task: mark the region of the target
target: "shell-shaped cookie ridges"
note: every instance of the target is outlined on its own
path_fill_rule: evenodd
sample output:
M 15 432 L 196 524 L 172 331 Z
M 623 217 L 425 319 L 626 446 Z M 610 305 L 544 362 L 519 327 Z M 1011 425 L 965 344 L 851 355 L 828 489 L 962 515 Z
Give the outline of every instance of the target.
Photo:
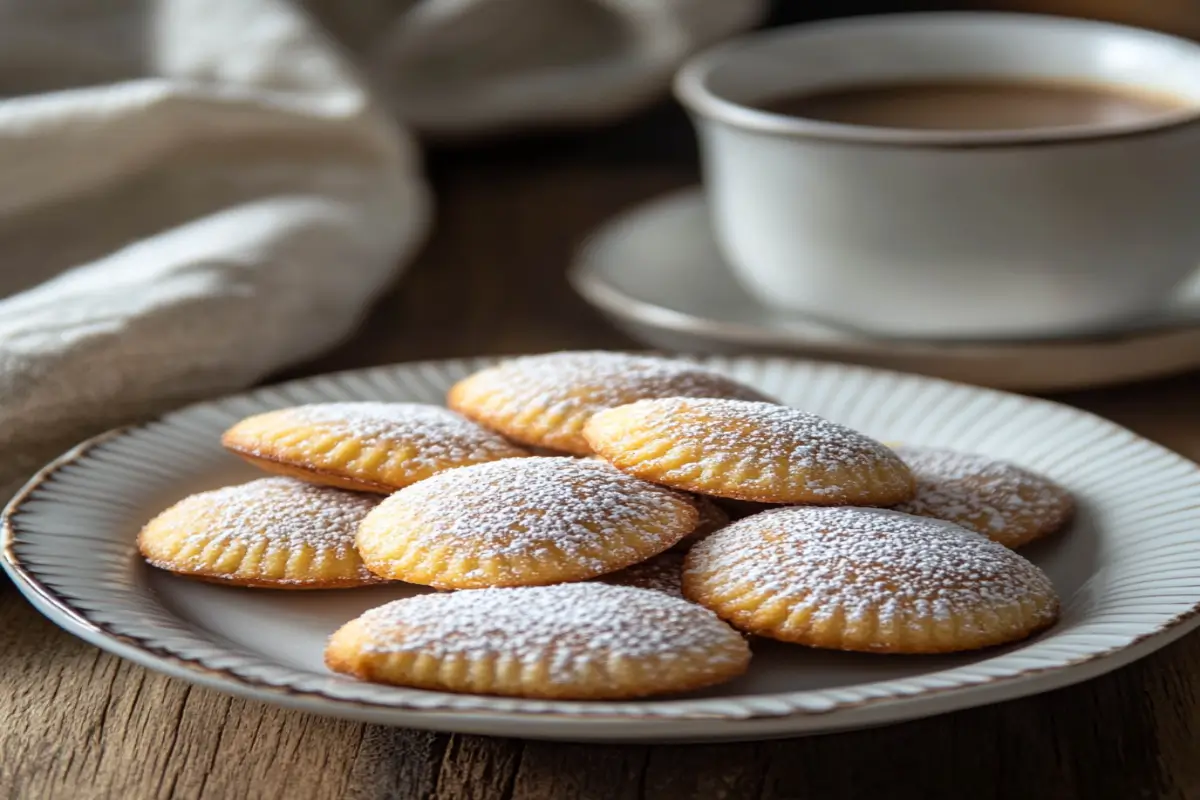
M 693 503 L 682 494 L 627 476 L 603 463 L 566 456 L 498 461 L 450 471 L 395 493 L 370 514 L 361 524 L 356 542 L 369 569 L 382 576 L 445 589 L 473 589 L 500 586 L 534 585 L 583 580 L 627 567 L 672 547 L 695 528 L 699 516 Z
M 808 412 L 778 404 L 710 398 L 670 398 L 637 402 L 595 414 L 584 430 L 591 448 L 617 468 L 644 479 L 683 490 L 739 500 L 769 503 L 888 506 L 911 498 L 914 480 L 907 466 L 888 447 L 856 431 Z
M 472 375 L 454 385 L 447 396 L 450 407 L 522 444 L 583 456 L 591 451 L 581 432 L 593 413 L 642 399 L 681 396 L 771 400 L 760 392 L 708 368 L 689 361 L 605 351 L 569 351 L 511 359 Z
M 916 478 L 916 492 L 912 499 L 895 507 L 898 511 L 950 521 L 982 534 L 1006 546 L 1016 548 L 1056 532 L 1068 524 L 1074 513 L 1074 502 L 1068 491 L 1044 477 L 1014 464 L 981 455 L 945 449 L 904 445 L 894 449 L 909 466 Z
M 144 526 L 138 537 L 139 550 L 152 565 L 184 575 L 248 586 L 288 588 L 338 588 L 376 583 L 381 579 L 367 571 L 353 545 L 358 524 L 379 503 L 376 497 L 279 477 L 262 479 L 192 495 L 163 511 Z
M 725 681 L 745 671 L 751 653 L 740 635 L 706 609 L 659 592 L 600 583 L 580 583 L 549 586 L 496 589 L 424 595 L 396 601 L 367 612 L 335 633 L 326 650 L 326 663 L 334 670 L 368 680 L 436 690 L 526 697 L 586 699 L 622 699 L 693 690 Z
M 1018 640 L 1053 624 L 1058 614 L 1058 599 L 1049 578 L 1031 562 L 999 544 L 950 523 L 880 509 L 796 507 L 765 512 L 730 525 L 697 545 L 688 555 L 683 578 L 684 594 L 747 632 L 816 647 L 879 652 L 947 652 L 972 649 Z
M 266 470 L 344 488 L 388 493 L 449 469 L 508 458 L 529 456 L 528 452 L 495 433 L 446 408 L 422 403 L 341 402 L 304 405 L 262 413 L 241 421 L 227 431 L 221 441 L 229 449 Z

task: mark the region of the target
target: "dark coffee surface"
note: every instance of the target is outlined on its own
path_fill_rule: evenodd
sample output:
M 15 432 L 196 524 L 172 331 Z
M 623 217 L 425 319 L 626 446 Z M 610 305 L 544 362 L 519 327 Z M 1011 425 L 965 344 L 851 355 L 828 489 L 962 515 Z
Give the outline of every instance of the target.
M 938 130 L 1011 130 L 1138 122 L 1188 107 L 1191 101 L 1173 96 L 1099 84 L 1022 81 L 940 81 L 861 85 L 773 98 L 761 104 L 763 109 L 782 114 L 829 122 L 879 127 Z

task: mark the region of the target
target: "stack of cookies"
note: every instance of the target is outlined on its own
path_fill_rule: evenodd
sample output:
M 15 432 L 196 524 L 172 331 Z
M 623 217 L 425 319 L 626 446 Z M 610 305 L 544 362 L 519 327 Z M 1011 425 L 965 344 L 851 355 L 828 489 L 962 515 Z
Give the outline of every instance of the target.
M 325 661 L 332 670 L 367 680 L 428 689 L 541 698 L 620 699 L 691 690 L 729 680 L 748 669 L 754 636 L 821 648 L 892 653 L 952 652 L 1019 640 L 1054 623 L 1059 603 L 1046 574 L 1012 549 L 1065 527 L 1074 506 L 1065 490 L 1017 466 L 952 451 L 886 446 L 852 429 L 773 401 L 757 391 L 690 362 L 603 352 L 576 352 L 518 358 L 469 376 L 450 389 L 447 407 L 406 403 L 329 403 L 278 410 L 242 420 L 223 435 L 224 446 L 274 476 L 189 497 L 148 522 L 138 538 L 141 552 L 153 566 L 201 579 L 262 588 L 321 589 L 400 581 L 439 590 L 389 603 L 346 623 L 329 641 Z

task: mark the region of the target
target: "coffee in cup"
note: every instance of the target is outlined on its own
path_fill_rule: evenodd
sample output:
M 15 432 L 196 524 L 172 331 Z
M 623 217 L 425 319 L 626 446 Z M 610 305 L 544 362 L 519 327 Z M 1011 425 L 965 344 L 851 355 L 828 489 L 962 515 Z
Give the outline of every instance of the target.
M 971 80 L 917 81 L 856 85 L 768 98 L 757 105 L 767 112 L 833 123 L 901 129 L 987 131 L 1023 130 L 1131 123 L 1149 120 L 1191 107 L 1192 101 L 1172 94 L 1094 83 L 1038 80 Z
M 676 78 L 676 94 L 693 117 L 700 140 L 705 189 L 717 243 L 739 282 L 763 303 L 879 335 L 925 338 L 1042 337 L 1100 332 L 1157 312 L 1200 264 L 1200 43 L 1119 25 L 1049 16 L 975 12 L 939 12 L 848 18 L 756 33 L 721 44 L 687 63 Z

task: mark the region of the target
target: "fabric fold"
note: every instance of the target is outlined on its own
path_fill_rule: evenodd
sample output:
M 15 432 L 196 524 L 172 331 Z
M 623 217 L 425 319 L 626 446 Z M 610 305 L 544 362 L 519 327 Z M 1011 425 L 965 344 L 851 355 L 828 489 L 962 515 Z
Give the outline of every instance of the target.
M 430 0 L 423 2 L 310 0 L 307 6 L 272 0 L 0 0 L 0 421 L 0 500 L 42 463 L 86 436 L 190 401 L 245 387 L 286 365 L 314 355 L 349 335 L 383 288 L 400 276 L 432 224 L 430 191 L 422 172 L 417 136 L 465 135 L 530 125 L 576 123 L 618 116 L 662 93 L 672 70 L 692 49 L 757 21 L 764 4 L 729 0 Z

